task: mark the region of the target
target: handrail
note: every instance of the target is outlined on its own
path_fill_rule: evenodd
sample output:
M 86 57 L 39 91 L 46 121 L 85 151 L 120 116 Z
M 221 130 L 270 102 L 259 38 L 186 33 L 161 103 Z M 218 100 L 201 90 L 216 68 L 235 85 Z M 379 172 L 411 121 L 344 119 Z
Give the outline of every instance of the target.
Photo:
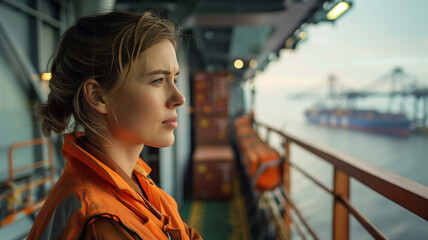
M 274 222 L 277 228 L 279 229 L 278 234 L 279 239 L 284 240 L 288 240 L 287 235 L 285 228 L 282 228 L 282 220 L 280 214 L 280 207 L 277 202 L 273 199 L 274 197 L 270 191 L 266 191 L 261 197 L 261 200 L 266 204 L 270 211 L 273 215 Z M 304 234 L 300 236 L 304 237 Z
M 286 140 L 286 155 L 290 154 L 289 144 L 293 143 L 310 152 L 333 165 L 334 169 L 335 184 L 333 189 L 328 188 L 298 166 L 287 161 L 285 163 L 301 172 L 307 177 L 323 189 L 330 193 L 334 196 L 334 200 L 333 239 L 349 239 L 349 213 L 353 214 L 366 230 L 376 239 L 386 239 L 386 237 L 375 227 L 353 206 L 349 200 L 349 178 L 352 177 L 387 198 L 412 212 L 423 219 L 428 220 L 428 187 L 412 181 L 396 174 L 380 168 L 351 156 L 345 154 L 296 137 L 291 134 L 280 131 L 267 124 L 254 121 L 255 128 L 263 127 L 266 128 L 266 137 L 268 140 L 270 132 L 276 133 Z M 292 204 L 292 208 L 296 207 Z
M 284 189 L 282 189 L 281 192 L 285 199 L 291 206 L 294 210 L 296 214 L 300 220 L 312 236 L 315 240 L 317 240 L 321 239 L 310 224 L 309 224 L 303 216 L 301 212 L 299 211 L 295 205 L 294 201 L 290 198 L 289 193 Z M 291 214 L 289 213 L 288 213 L 289 215 Z
M 44 197 L 34 202 L 32 198 L 32 193 L 33 189 L 46 183 L 46 182 L 50 182 L 52 187 L 54 184 L 53 147 L 50 139 L 41 138 L 33 140 L 15 143 L 10 146 L 8 156 L 9 179 L 4 184 L 10 188 L 0 194 L 0 199 L 8 198 L 8 206 L 9 214 L 4 219 L 0 219 L 0 227 L 7 225 L 14 221 L 18 215 L 22 214 L 29 215 L 41 208 L 47 196 Z M 34 163 L 15 169 L 14 166 L 14 160 L 13 153 L 15 149 L 25 147 L 40 145 L 43 145 L 46 144 L 48 148 L 48 155 L 47 159 L 40 160 Z M 48 168 L 44 168 L 43 176 L 21 183 L 19 179 L 15 179 L 16 174 L 25 172 L 45 167 L 46 165 Z M 27 190 L 28 194 L 24 202 L 21 199 L 21 194 Z M 30 179 L 32 171 L 24 177 Z M 14 208 L 16 203 L 19 207 L 19 209 Z M 44 176 L 47 169 L 48 175 Z
M 303 148 L 329 162 L 349 175 L 372 189 L 424 219 L 428 221 L 428 208 L 424 206 L 428 206 L 428 187 L 415 182 L 403 177 L 351 156 L 349 156 L 344 153 L 324 147 L 306 140 L 302 140 L 296 137 L 291 134 L 282 132 L 273 128 L 266 124 L 256 123 L 261 126 L 268 128 L 272 131 L 282 136 Z

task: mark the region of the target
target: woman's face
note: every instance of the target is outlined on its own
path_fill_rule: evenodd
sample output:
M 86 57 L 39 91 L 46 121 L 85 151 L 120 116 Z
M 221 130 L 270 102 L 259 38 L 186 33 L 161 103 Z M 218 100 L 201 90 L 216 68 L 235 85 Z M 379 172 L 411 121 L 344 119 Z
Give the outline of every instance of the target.
M 123 94 L 123 99 L 115 110 L 116 115 L 110 112 L 107 117 L 109 126 L 115 136 L 119 138 L 122 142 L 131 143 L 144 144 L 155 147 L 166 147 L 171 145 L 174 141 L 173 131 L 177 126 L 177 122 L 173 119 L 177 117 L 176 108 L 182 105 L 185 101 L 184 97 L 177 88 L 176 83 L 179 68 L 174 47 L 169 40 L 163 40 L 141 53 L 139 58 L 127 81 Z M 113 96 L 109 101 L 118 101 Z

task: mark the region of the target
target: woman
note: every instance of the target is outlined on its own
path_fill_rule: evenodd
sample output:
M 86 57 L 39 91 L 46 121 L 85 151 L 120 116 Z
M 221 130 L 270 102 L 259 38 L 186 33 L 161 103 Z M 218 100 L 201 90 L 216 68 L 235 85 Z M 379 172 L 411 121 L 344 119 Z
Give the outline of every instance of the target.
M 64 171 L 38 215 L 27 239 L 201 239 L 200 235 L 185 224 L 179 216 L 176 202 L 167 194 L 158 188 L 149 177 L 150 169 L 138 156 L 145 145 L 156 147 L 168 147 L 174 142 L 173 132 L 177 125 L 176 108 L 182 105 L 185 100 L 175 85 L 179 69 L 175 53 L 179 39 L 178 33 L 171 22 L 148 12 L 141 14 L 115 12 L 106 14 L 82 18 L 63 35 L 52 63 L 51 71 L 50 92 L 47 103 L 39 108 L 44 135 L 50 136 L 51 130 L 59 133 L 67 129 L 72 114 L 77 124 L 83 126 L 84 132 L 74 132 L 64 135 L 63 154 L 67 161 Z

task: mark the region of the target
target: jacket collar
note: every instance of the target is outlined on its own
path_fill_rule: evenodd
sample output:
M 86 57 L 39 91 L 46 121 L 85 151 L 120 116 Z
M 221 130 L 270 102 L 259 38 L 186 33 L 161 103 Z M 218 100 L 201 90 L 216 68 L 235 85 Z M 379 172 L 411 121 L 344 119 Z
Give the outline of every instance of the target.
M 84 132 L 72 132 L 74 133 L 65 134 L 64 137 L 63 153 L 68 162 L 78 161 L 87 166 L 101 177 L 111 184 L 115 185 L 120 189 L 129 192 L 132 196 L 137 194 L 119 175 L 105 164 L 90 153 L 81 147 L 77 142 L 78 137 L 84 136 Z M 134 171 L 146 176 L 151 172 L 151 168 L 140 158 L 139 158 L 135 167 L 134 166 Z

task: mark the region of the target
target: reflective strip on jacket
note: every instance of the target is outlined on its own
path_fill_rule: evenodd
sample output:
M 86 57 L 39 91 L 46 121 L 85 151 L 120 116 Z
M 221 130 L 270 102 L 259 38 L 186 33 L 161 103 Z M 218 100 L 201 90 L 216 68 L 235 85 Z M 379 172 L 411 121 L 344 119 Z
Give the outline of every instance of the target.
M 76 138 L 84 134 L 79 132 L 64 135 L 63 155 L 67 160 L 63 173 L 49 195 L 43 207 L 38 214 L 30 233 L 27 239 L 77 239 L 83 236 L 86 227 L 90 222 L 99 217 L 107 217 L 119 223 L 129 232 L 137 235 L 142 239 L 189 239 L 187 226 L 179 215 L 177 205 L 174 199 L 155 185 L 148 176 L 151 170 L 140 158 L 134 169 L 134 173 L 145 192 L 150 202 L 161 214 L 157 216 L 150 211 L 149 207 L 142 197 L 127 184 L 120 176 L 82 148 L 76 143 Z

